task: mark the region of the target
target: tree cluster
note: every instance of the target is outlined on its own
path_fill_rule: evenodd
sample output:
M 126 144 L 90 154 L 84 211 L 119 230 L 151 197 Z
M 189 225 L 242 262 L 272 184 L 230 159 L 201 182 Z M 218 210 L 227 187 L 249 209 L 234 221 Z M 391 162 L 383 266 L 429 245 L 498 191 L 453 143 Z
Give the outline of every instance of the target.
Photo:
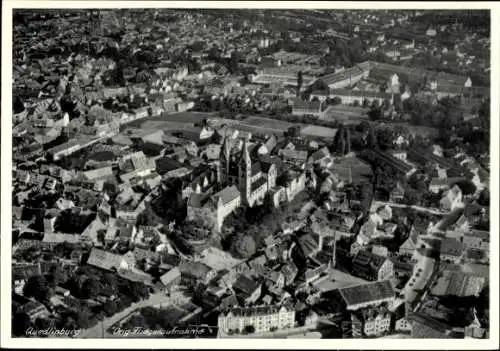
M 339 154 L 341 155 L 345 155 L 351 152 L 351 132 L 349 128 L 343 126 L 345 125 L 341 124 L 335 135 L 333 139 L 332 148 L 334 150 Z

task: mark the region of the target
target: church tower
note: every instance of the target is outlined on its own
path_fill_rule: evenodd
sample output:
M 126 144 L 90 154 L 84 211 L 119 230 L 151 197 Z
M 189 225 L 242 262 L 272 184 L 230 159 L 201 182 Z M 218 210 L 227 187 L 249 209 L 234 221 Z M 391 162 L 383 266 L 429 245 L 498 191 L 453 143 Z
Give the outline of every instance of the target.
M 231 147 L 228 138 L 227 134 L 224 138 L 223 143 L 221 147 L 220 160 L 220 164 L 221 182 L 223 186 L 227 185 L 229 182 L 229 172 L 231 164 Z
M 248 147 L 248 141 L 249 140 L 245 139 L 243 145 L 242 154 L 239 163 L 239 186 L 243 201 L 247 204 L 249 204 L 249 200 L 251 192 L 251 170 L 252 164 Z

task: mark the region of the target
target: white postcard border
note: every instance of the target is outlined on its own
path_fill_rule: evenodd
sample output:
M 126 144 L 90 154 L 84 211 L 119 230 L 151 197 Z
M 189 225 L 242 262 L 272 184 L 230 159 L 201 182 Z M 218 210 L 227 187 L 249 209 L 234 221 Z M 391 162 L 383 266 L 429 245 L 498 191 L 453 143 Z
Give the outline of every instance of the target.
M 199 2 L 177 1 L 20 1 L 7 0 L 2 3 L 2 70 L 1 167 L 1 249 L 1 335 L 1 347 L 18 348 L 168 348 L 190 349 L 194 348 L 227 349 L 261 348 L 274 349 L 349 349 L 467 349 L 472 350 L 497 348 L 499 344 L 498 297 L 499 239 L 498 215 L 499 211 L 499 119 L 500 115 L 499 102 L 499 92 L 500 78 L 499 74 L 500 18 L 500 4 L 493 2 L 336 2 L 317 1 L 297 2 L 267 1 L 205 1 Z M 11 218 L 12 138 L 11 134 L 12 122 L 12 8 L 96 8 L 152 8 L 157 7 L 188 8 L 297 8 L 404 9 L 491 9 L 491 117 L 491 166 L 490 176 L 491 182 L 490 193 L 496 195 L 491 198 L 491 227 L 490 288 L 491 293 L 490 312 L 490 340 L 465 339 L 321 339 L 317 340 L 285 339 L 158 339 L 154 340 L 134 339 L 36 339 L 12 338 L 10 325 L 11 295 Z

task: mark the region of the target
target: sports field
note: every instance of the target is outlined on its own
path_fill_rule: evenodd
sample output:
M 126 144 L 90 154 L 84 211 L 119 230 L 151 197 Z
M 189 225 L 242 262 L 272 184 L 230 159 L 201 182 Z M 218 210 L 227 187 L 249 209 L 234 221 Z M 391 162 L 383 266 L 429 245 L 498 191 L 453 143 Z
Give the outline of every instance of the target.
M 321 120 L 332 121 L 336 120 L 343 123 L 348 124 L 357 124 L 363 120 L 368 120 L 369 118 L 367 114 L 369 110 L 368 108 L 357 107 L 344 105 L 340 105 L 329 106 L 320 118 Z
M 131 122 L 128 125 L 136 127 L 142 126 L 144 123 L 151 122 L 163 122 L 186 123 L 190 124 L 194 123 L 199 122 L 206 118 L 213 118 L 217 114 L 212 112 L 201 112 L 185 111 L 187 112 L 182 112 L 151 117 L 149 117 Z
M 253 116 L 245 119 L 240 122 L 243 124 L 260 127 L 261 128 L 266 128 L 276 130 L 286 131 L 290 127 L 296 124 L 285 121 L 278 120 L 260 117 Z

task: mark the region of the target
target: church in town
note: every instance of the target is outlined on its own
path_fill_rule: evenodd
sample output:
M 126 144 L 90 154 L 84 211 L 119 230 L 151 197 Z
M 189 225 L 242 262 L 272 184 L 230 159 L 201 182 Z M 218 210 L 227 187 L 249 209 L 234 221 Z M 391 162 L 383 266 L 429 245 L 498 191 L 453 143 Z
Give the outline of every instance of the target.
M 270 199 L 272 204 L 277 207 L 284 201 L 291 201 L 297 193 L 305 189 L 306 179 L 305 171 L 290 172 L 291 176 L 286 184 L 279 186 L 277 184 L 279 158 L 260 153 L 259 143 L 250 143 L 249 138 L 244 139 L 240 151 L 233 141 L 226 137 L 223 142 L 221 148 L 220 161 L 216 162 L 218 186 L 221 190 L 216 193 L 197 191 L 190 194 L 188 201 L 188 220 L 194 220 L 202 218 L 205 222 L 209 222 L 215 232 L 220 232 L 225 218 L 241 206 L 251 207 L 262 205 L 266 199 Z

